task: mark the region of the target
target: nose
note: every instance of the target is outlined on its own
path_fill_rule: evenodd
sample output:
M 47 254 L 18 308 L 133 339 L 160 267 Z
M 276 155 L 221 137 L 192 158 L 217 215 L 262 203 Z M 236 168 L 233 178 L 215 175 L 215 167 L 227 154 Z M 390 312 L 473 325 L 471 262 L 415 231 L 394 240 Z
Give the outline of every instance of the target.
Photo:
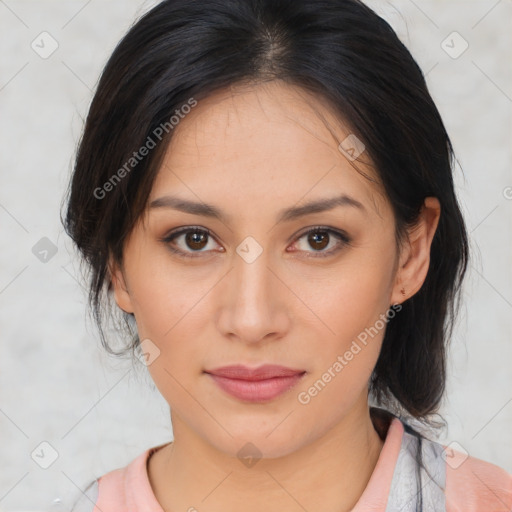
M 221 311 L 218 320 L 218 327 L 223 335 L 253 344 L 264 340 L 277 339 L 283 336 L 289 328 L 290 320 L 285 301 L 286 297 L 285 287 L 276 275 L 276 271 L 270 268 L 267 254 L 264 250 L 254 261 L 248 262 L 236 253 L 233 259 L 233 267 L 227 276 L 220 300 Z

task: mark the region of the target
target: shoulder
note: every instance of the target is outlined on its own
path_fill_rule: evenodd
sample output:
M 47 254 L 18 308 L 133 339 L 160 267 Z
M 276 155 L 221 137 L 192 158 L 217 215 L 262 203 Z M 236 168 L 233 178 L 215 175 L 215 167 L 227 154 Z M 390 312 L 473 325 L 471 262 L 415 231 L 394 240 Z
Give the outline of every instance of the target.
M 86 491 L 83 491 L 71 510 L 71 512 L 99 512 L 107 510 L 110 512 L 117 512 L 127 505 L 127 494 L 126 489 L 129 487 L 128 482 L 133 479 L 130 475 L 135 461 L 133 461 L 125 467 L 112 470 L 97 478 L 87 486 Z
M 71 512 L 99 512 L 107 510 L 110 512 L 121 512 L 122 509 L 127 506 L 127 489 L 129 489 L 131 484 L 138 484 L 133 470 L 136 462 L 141 462 L 140 456 L 124 467 L 115 469 L 97 478 L 89 484 L 86 490 L 81 495 L 72 508 Z
M 404 427 L 399 455 L 396 461 L 392 484 L 390 490 L 387 510 L 415 510 L 419 509 L 449 512 L 512 512 L 512 475 L 497 465 L 472 457 L 467 454 L 422 436 L 410 428 L 408 424 L 401 422 Z
M 448 446 L 444 446 L 444 457 L 446 461 L 446 500 L 447 512 L 475 512 L 484 510 L 488 512 L 509 512 L 512 508 L 512 475 L 502 468 L 498 466 L 453 449 Z
M 126 512 L 126 510 L 148 510 L 162 512 L 152 490 L 147 471 L 147 463 L 150 456 L 168 443 L 147 449 L 141 453 L 125 466 L 110 471 L 91 482 L 75 503 L 71 512 Z

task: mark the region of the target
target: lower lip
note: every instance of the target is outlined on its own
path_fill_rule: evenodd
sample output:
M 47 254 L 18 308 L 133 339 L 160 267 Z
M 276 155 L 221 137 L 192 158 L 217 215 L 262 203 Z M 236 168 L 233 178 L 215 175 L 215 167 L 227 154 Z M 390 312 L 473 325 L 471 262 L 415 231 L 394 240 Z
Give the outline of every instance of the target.
M 250 402 L 263 402 L 271 400 L 282 394 L 295 386 L 304 375 L 304 373 L 286 377 L 278 377 L 257 381 L 250 381 L 230 378 L 209 374 L 220 388 L 230 395 L 238 399 Z

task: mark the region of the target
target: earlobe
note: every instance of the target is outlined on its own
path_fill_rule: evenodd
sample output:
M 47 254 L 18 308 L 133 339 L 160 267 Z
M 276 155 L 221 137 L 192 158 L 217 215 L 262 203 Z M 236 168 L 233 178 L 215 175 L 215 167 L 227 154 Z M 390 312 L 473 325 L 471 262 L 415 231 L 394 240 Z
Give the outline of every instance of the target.
M 397 272 L 396 279 L 392 294 L 391 300 L 393 304 L 403 302 L 414 295 L 422 286 L 427 275 L 430 262 L 430 252 L 432 241 L 438 225 L 441 211 L 438 199 L 434 197 L 427 197 L 425 201 L 419 216 L 418 221 L 409 231 L 408 236 L 408 243 L 404 251 L 400 256 L 400 264 Z
M 109 261 L 108 268 L 111 279 L 111 287 L 113 291 L 115 300 L 120 309 L 127 313 L 134 313 L 132 303 L 124 275 L 119 265 L 113 262 L 112 257 Z

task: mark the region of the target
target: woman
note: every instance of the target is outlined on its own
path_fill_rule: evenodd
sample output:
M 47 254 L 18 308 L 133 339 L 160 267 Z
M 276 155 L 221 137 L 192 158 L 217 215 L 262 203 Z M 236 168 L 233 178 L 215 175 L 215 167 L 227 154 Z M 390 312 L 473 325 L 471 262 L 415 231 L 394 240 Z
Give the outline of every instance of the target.
M 467 233 L 454 190 L 451 143 L 416 62 L 387 23 L 358 0 L 248 0 L 214 1 L 164 0 L 131 27 L 107 63 L 89 111 L 72 178 L 65 226 L 91 270 L 90 297 L 105 348 L 114 354 L 101 329 L 105 310 L 112 298 L 122 314 L 130 339 L 126 350 L 146 364 L 154 382 L 170 406 L 174 441 L 146 450 L 124 468 L 115 469 L 93 481 L 76 507 L 97 512 L 146 511 L 274 511 L 509 510 L 512 504 L 512 478 L 503 469 L 427 439 L 408 424 L 406 416 L 431 425 L 445 389 L 446 345 L 450 336 L 468 258 Z

